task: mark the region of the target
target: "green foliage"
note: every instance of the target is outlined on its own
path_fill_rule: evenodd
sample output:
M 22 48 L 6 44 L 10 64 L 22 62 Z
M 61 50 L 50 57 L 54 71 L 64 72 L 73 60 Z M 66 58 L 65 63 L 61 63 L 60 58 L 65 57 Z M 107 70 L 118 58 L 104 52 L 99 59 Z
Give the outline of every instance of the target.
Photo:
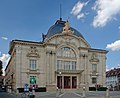
M 107 89 L 107 87 L 100 87 L 99 86 L 98 91 L 106 91 Z
M 94 87 L 89 87 L 89 91 L 96 91 L 96 88 Z
M 106 91 L 107 89 L 107 87 L 99 87 L 98 86 L 97 91 Z M 96 91 L 96 87 L 89 87 L 89 90 L 92 91 Z

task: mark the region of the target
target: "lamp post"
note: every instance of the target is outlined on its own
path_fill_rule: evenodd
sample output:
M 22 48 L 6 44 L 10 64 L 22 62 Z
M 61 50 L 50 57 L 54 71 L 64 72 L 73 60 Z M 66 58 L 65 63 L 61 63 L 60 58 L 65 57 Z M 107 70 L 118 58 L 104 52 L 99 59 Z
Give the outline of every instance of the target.
M 61 75 L 61 71 L 59 72 L 60 78 L 60 95 L 61 93 L 61 85 L 62 87 L 61 78 L 62 78 Z
M 96 90 L 97 92 L 97 82 L 98 78 L 97 77 L 98 77 L 98 73 L 96 73 Z

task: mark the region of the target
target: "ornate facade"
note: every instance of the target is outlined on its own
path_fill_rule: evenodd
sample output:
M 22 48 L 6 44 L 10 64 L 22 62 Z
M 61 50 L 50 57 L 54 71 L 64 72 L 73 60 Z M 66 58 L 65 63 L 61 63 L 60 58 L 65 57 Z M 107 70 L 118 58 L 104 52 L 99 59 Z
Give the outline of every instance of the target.
M 10 49 L 9 53 L 11 56 L 11 58 L 6 68 L 6 84 L 8 85 L 12 85 L 12 89 L 15 90 L 18 88 L 23 88 L 25 83 L 29 84 L 29 86 L 33 85 L 37 85 L 38 87 L 39 88 L 44 87 L 48 90 L 46 91 L 51 91 L 56 90 L 56 87 L 66 90 L 82 89 L 85 86 L 88 91 L 90 86 L 91 87 L 95 87 L 96 85 L 105 86 L 106 74 L 105 76 L 106 70 L 106 55 L 107 51 L 105 50 L 97 49 L 93 49 L 85 39 L 80 32 L 79 32 L 75 29 L 69 26 L 69 22 L 67 21 L 62 21 L 61 19 L 56 21 L 56 22 L 53 26 L 52 25 L 45 36 L 43 33 L 43 41 L 41 42 L 36 42 L 20 40 L 12 40 L 10 44 Z

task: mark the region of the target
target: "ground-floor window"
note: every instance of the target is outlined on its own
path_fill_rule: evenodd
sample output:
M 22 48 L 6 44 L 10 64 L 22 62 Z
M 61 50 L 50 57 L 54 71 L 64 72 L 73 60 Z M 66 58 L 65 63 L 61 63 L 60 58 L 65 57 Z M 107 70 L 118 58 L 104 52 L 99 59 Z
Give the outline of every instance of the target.
M 92 84 L 94 84 L 98 81 L 97 80 L 96 78 L 92 78 Z
M 62 88 L 66 89 L 75 88 L 77 87 L 77 77 L 75 76 L 57 76 L 57 86 L 59 89 Z

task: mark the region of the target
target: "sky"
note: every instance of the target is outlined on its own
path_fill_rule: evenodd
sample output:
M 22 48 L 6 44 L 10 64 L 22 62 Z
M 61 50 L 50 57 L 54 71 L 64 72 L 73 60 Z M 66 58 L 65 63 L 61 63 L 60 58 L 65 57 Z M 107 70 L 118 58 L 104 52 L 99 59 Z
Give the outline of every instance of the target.
M 49 28 L 61 17 L 64 21 L 68 20 L 71 27 L 75 28 L 77 30 L 81 33 L 92 48 L 101 49 L 109 51 L 106 56 L 107 56 L 106 64 L 107 70 L 120 67 L 120 0 L 0 0 L 0 60 L 2 60 L 3 64 L 3 66 L 4 70 L 10 58 L 10 55 L 8 54 L 10 41 L 17 39 L 20 40 L 33 41 L 38 42 L 42 41 L 42 33 L 46 34 Z M 61 16 L 60 14 L 60 4 L 61 6 Z

